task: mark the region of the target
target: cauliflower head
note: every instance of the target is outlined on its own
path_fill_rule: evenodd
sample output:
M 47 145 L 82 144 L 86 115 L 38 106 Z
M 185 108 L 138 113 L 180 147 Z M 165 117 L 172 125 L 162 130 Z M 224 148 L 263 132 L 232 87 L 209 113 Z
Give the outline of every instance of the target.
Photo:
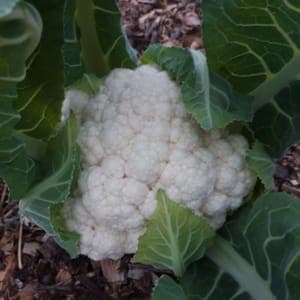
M 116 259 L 127 253 L 134 253 L 137 249 L 138 239 L 145 231 L 145 223 L 151 216 L 156 206 L 155 194 L 159 188 L 164 189 L 170 198 L 180 204 L 193 210 L 195 214 L 206 217 L 216 229 L 224 223 L 227 211 L 239 207 L 254 184 L 254 178 L 246 166 L 245 155 L 248 146 L 246 140 L 240 135 L 232 135 L 220 130 L 203 131 L 185 111 L 181 98 L 179 89 L 166 73 L 146 64 L 134 70 L 124 69 L 115 69 L 106 79 L 97 96 L 90 99 L 80 92 L 69 91 L 64 108 L 65 114 L 71 106 L 80 121 L 79 143 L 82 150 L 82 170 L 78 180 L 78 187 L 66 204 L 64 211 L 69 229 L 81 233 L 80 252 L 96 260 L 106 258 Z

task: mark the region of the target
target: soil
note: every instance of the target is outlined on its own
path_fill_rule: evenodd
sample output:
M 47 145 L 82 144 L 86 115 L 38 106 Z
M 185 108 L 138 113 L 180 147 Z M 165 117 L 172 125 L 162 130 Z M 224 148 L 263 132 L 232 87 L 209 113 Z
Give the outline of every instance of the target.
M 130 256 L 126 256 L 118 261 L 107 260 L 101 261 L 93 261 L 82 255 L 75 259 L 70 259 L 69 255 L 55 244 L 53 240 L 37 227 L 29 223 L 20 224 L 17 203 L 7 201 L 8 193 L 6 185 L 0 181 L 0 299 L 19 299 L 23 300 L 38 299 L 99 299 L 103 300 L 116 299 L 150 299 L 151 290 L 156 280 L 163 272 L 144 265 L 134 265 L 130 263 Z M 131 43 L 139 56 L 150 43 L 161 43 L 168 46 L 182 46 L 200 50 L 203 48 L 201 36 L 201 15 L 198 0 L 181 0 L 177 1 L 157 0 L 119 0 L 124 28 Z M 291 147 L 284 158 L 276 163 L 277 167 L 274 179 L 274 190 L 288 192 L 300 197 L 300 144 Z

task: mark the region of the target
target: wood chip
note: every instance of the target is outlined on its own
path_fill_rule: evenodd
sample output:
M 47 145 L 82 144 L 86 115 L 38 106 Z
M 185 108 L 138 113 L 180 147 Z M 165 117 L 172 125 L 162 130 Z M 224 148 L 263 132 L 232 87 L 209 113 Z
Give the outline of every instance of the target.
M 199 9 L 200 5 L 200 1 L 196 0 L 168 1 L 155 1 L 143 0 L 139 1 L 131 0 L 119 0 L 119 5 L 122 12 L 122 22 L 126 32 L 132 45 L 136 50 L 139 56 L 151 43 L 160 43 L 166 46 L 178 46 L 191 47 L 194 49 L 202 49 L 202 42 L 200 41 L 201 33 L 200 24 L 201 26 L 201 15 Z
M 0 292 L 5 290 L 11 278 L 11 277 L 16 265 L 16 258 L 14 255 L 10 255 L 5 257 L 5 264 L 6 266 L 4 270 L 0 272 Z M 1 293 L 0 295 L 1 297 Z
M 37 252 L 40 248 L 40 244 L 37 242 L 25 242 L 22 250 L 22 253 L 25 254 L 32 256 L 34 256 L 38 253 Z
M 64 269 L 60 269 L 57 275 L 56 276 L 55 280 L 58 284 L 62 284 L 64 285 L 69 284 L 72 280 L 72 276 L 69 271 Z

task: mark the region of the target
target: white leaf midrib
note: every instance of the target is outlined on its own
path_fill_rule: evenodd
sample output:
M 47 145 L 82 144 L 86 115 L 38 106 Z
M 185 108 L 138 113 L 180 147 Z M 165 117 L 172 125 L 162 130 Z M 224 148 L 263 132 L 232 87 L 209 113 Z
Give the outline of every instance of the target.
M 255 300 L 276 300 L 276 298 L 273 294 L 267 281 L 260 277 L 255 268 L 251 265 L 237 252 L 232 247 L 229 242 L 218 236 L 215 241 L 215 245 L 207 251 L 206 255 L 224 271 L 232 276 L 240 286 L 244 290 Z

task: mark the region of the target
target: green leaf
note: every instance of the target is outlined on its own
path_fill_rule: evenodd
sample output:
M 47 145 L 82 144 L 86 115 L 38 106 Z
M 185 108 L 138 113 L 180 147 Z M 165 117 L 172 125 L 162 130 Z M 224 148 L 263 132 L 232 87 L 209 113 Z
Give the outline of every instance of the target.
M 22 1 L 17 5 L 14 8 L 9 14 L 0 18 L 0 37 L 2 41 L 0 45 L 0 91 L 1 95 L 12 96 L 16 96 L 14 89 L 17 83 L 24 79 L 26 70 L 25 61 L 36 47 L 40 39 L 42 29 L 42 25 L 40 17 L 37 11 L 32 6 L 27 3 Z
M 0 139 L 0 161 L 4 163 L 9 163 L 11 162 L 18 156 L 19 152 L 23 150 L 24 146 L 15 136 L 11 135 L 12 136 L 5 136 Z
M 14 127 L 17 123 L 19 121 L 20 117 L 16 110 L 15 110 L 13 106 L 13 102 L 15 97 L 14 93 L 10 96 L 5 93 L 8 91 L 0 90 L 0 127 L 1 135 L 3 138 L 5 134 L 5 132 L 9 135 L 12 131 Z M 1 83 L 0 81 L 0 85 L 1 87 Z
M 10 198 L 14 200 L 19 200 L 19 198 L 23 196 L 33 182 L 36 174 L 35 163 L 31 158 L 27 156 L 24 145 L 21 143 L 17 144 L 21 149 L 13 159 L 9 162 L 0 162 L 0 177 L 5 180 L 9 188 L 10 194 Z
M 60 246 L 67 250 L 72 257 L 76 256 L 77 252 L 77 247 L 78 235 L 74 233 L 68 233 L 66 229 L 61 216 L 58 211 L 68 196 L 79 165 L 80 158 L 79 147 L 76 142 L 77 137 L 76 118 L 72 116 L 66 125 L 56 137 L 50 140 L 46 154 L 43 163 L 43 180 L 34 186 L 20 201 L 20 212 L 22 216 L 26 217 L 34 223 L 46 231 L 46 233 L 53 237 Z
M 64 11 L 64 43 L 63 50 L 65 74 L 65 85 L 70 86 L 83 77 L 92 75 L 102 77 L 106 75 L 114 68 L 120 67 L 127 68 L 135 67 L 136 58 L 126 37 L 122 30 L 120 20 L 120 14 L 115 1 L 91 0 L 66 0 Z
M 41 19 L 37 10 L 32 6 L 26 2 L 22 1 L 18 3 L 12 0 L 7 7 L 7 2 L 2 1 L 0 5 L 0 40 L 2 41 L 0 45 L 0 177 L 4 179 L 9 187 L 11 198 L 18 199 L 25 193 L 33 181 L 36 173 L 34 161 L 26 154 L 26 145 L 17 135 L 14 128 L 21 118 L 14 107 L 14 103 L 17 97 L 16 88 L 17 83 L 24 79 L 26 71 L 25 60 L 29 57 L 36 47 L 40 39 L 42 28 Z
M 153 290 L 151 300 L 188 300 L 182 287 L 173 280 L 168 276 L 166 275 L 162 275 L 159 279 L 156 285 Z
M 300 201 L 284 193 L 271 193 L 257 199 L 252 208 L 249 204 L 234 218 L 225 225 L 221 232 L 222 237 L 217 237 L 212 248 L 208 249 L 206 253 L 208 258 L 203 259 L 192 265 L 187 271 L 181 280 L 181 284 L 187 295 L 188 299 L 243 299 L 268 300 L 283 299 L 298 300 L 300 293 L 300 224 L 299 220 L 300 210 Z
M 182 207 L 168 198 L 164 191 L 160 190 L 157 193 L 157 207 L 147 227 L 146 233 L 139 239 L 138 250 L 132 262 L 139 262 L 165 268 L 171 269 L 177 276 L 181 276 L 189 264 L 203 256 L 207 246 L 209 245 L 214 235 L 214 231 L 203 218 L 196 216 L 188 209 Z
M 257 139 L 265 145 L 268 153 L 274 158 L 279 158 L 290 145 L 300 140 L 300 107 L 298 99 L 300 85 L 300 2 L 293 0 L 255 1 L 251 0 L 239 1 L 212 0 L 204 2 L 204 39 L 209 66 L 217 73 L 227 79 L 237 91 L 254 95 L 254 107 L 256 111 L 252 128 Z
M 60 0 L 45 1 L 33 0 L 31 1 L 40 12 L 43 22 L 43 33 L 39 47 L 29 59 L 26 79 L 19 84 L 18 89 L 18 97 L 16 103 L 16 107 L 22 117 L 17 126 L 18 132 L 42 139 L 47 140 L 58 123 L 60 119 L 61 106 L 64 99 L 64 72 L 61 50 L 63 43 L 63 24 L 62 22 L 64 1 Z
M 21 1 L 19 0 L 1 0 L 0 5 L 0 18 L 11 13 L 11 12 L 14 8 L 17 3 Z
M 97 77 L 92 74 L 87 74 L 85 73 L 80 80 L 79 80 L 72 84 L 70 88 L 82 91 L 89 95 L 96 95 L 99 91 L 99 89 L 102 83 L 103 79 L 101 79 Z
M 50 208 L 50 215 L 51 225 L 53 226 L 53 230 L 57 236 L 55 238 L 56 242 L 63 248 L 68 251 L 68 252 L 72 258 L 76 257 L 78 254 L 78 244 L 80 237 L 80 235 L 76 232 L 72 232 L 68 231 L 65 221 L 62 215 L 63 205 L 64 207 L 63 203 L 54 203 Z
M 253 122 L 252 128 L 255 133 L 256 138 L 260 140 L 265 145 L 268 152 L 272 157 L 279 158 L 283 155 L 287 148 L 300 140 L 300 103 L 299 99 L 300 91 L 300 81 L 295 81 L 290 83 L 288 87 L 285 88 L 279 93 L 271 101 L 256 112 Z
M 265 151 L 264 147 L 263 146 L 260 142 L 256 141 L 255 142 L 252 148 L 247 151 L 247 153 L 246 160 L 249 167 L 251 169 L 255 172 L 263 184 L 266 190 L 269 191 L 272 189 L 273 185 L 273 176 L 275 172 L 275 165 L 271 158 L 270 157 Z
M 129 45 L 125 35 L 122 30 L 120 20 L 120 14 L 115 1 L 107 0 L 76 0 L 76 9 L 75 13 L 76 17 L 76 21 L 80 32 L 80 39 L 81 53 L 85 68 L 87 73 L 91 73 L 99 77 L 102 77 L 106 75 L 114 68 L 126 67 L 130 68 L 135 67 L 133 52 Z
M 217 75 L 209 73 L 205 57 L 201 52 L 179 48 L 170 48 L 159 45 L 153 45 L 148 48 L 141 59 L 143 63 L 149 63 L 156 64 L 161 68 L 169 73 L 170 77 L 175 80 L 180 87 L 182 97 L 186 110 L 193 115 L 198 122 L 204 129 L 217 128 L 222 128 L 234 121 L 251 121 L 252 117 L 252 102 L 251 97 L 240 95 L 234 92 L 228 82 L 227 82 Z
M 296 0 L 255 1 L 251 0 L 238 1 L 230 0 L 206 0 L 203 5 L 204 17 L 204 42 L 210 68 L 228 80 L 236 90 L 246 93 L 250 93 L 255 96 L 255 107 L 258 108 L 268 102 L 292 81 L 299 79 L 300 73 L 300 2 Z
M 77 28 L 75 15 L 76 11 L 76 0 L 66 0 L 65 3 L 63 19 L 64 27 L 64 38 L 63 53 L 64 63 L 65 85 L 69 86 L 78 80 L 82 77 L 86 70 L 81 59 L 81 50 L 79 42 L 77 36 L 77 31 L 76 33 Z

